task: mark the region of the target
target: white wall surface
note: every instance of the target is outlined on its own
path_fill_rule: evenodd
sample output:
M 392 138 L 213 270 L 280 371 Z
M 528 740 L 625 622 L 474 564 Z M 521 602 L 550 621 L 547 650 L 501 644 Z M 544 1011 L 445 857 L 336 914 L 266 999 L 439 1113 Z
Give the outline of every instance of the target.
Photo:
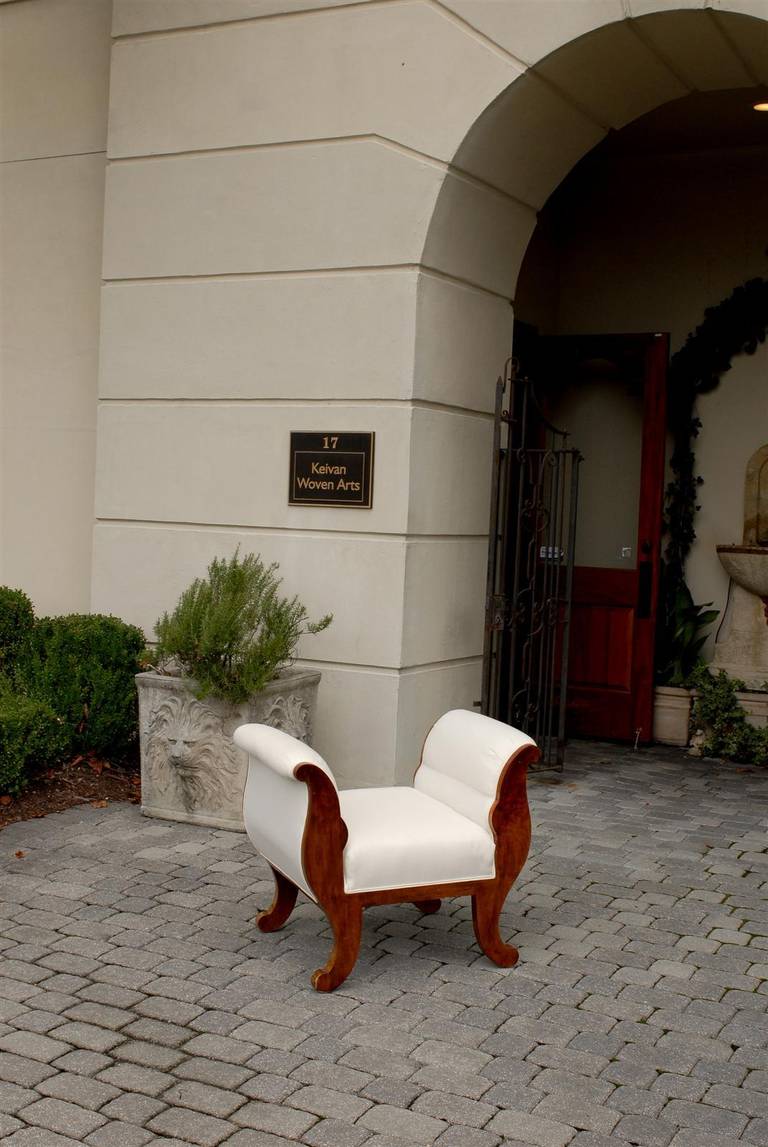
M 282 0 L 116 0 L 105 229 L 100 435 L 93 604 L 116 609 L 147 627 L 214 555 L 242 542 L 282 561 L 287 590 L 300 593 L 315 612 L 336 611 L 333 629 L 302 646 L 300 655 L 325 669 L 316 741 L 347 783 L 409 778 L 429 722 L 451 704 L 471 705 L 478 698 L 488 509 L 490 421 L 495 380 L 510 350 L 511 308 L 518 269 L 541 207 L 555 185 L 610 126 L 687 90 L 703 70 L 675 24 L 680 70 L 651 42 L 619 23 L 628 5 L 614 1 L 385 0 L 349 5 Z M 373 511 L 288 509 L 286 505 L 289 429 L 375 430 L 377 453 Z M 728 37 L 706 40 L 708 84 L 733 75 L 735 56 Z M 561 56 L 541 57 L 605 24 L 585 56 L 586 39 Z
M 0 582 L 25 589 L 41 614 L 85 610 L 89 606 L 93 510 L 99 296 L 109 61 L 111 0 L 23 0 L 0 6 Z

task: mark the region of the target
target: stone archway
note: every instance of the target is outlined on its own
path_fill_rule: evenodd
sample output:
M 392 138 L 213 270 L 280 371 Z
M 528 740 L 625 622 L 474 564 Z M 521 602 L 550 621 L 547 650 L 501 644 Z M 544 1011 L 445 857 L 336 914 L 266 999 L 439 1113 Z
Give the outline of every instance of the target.
M 768 45 L 768 23 L 756 4 L 710 6 L 700 2 L 673 10 L 659 4 L 632 5 L 632 19 L 610 19 L 618 5 L 578 5 L 604 21 L 598 26 L 539 28 L 527 71 L 501 92 L 469 128 L 445 172 L 426 235 L 421 262 L 416 332 L 415 391 L 441 371 L 458 399 L 449 447 L 459 452 L 466 479 L 458 515 L 465 524 L 470 499 L 478 513 L 462 538 L 453 540 L 457 574 L 450 607 L 481 629 L 487 519 L 481 494 L 489 488 L 490 431 L 460 440 L 455 422 L 471 425 L 490 410 L 494 378 L 510 349 L 513 304 L 518 272 L 542 205 L 575 164 L 607 135 L 647 112 L 697 90 L 758 89 L 768 81 L 767 53 L 758 45 Z M 450 5 L 468 19 L 479 9 L 467 3 Z M 500 46 L 511 51 L 513 39 L 505 42 L 498 22 L 492 32 Z M 494 5 L 480 5 L 490 22 L 479 30 L 491 34 Z

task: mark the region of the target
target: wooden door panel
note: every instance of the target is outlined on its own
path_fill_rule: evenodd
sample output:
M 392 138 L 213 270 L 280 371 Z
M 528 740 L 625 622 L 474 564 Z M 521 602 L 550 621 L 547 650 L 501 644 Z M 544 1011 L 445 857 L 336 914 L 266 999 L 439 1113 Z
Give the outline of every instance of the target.
M 631 654 L 634 625 L 634 609 L 625 605 L 605 606 L 601 604 L 574 603 L 572 607 L 571 626 L 571 652 L 569 668 L 569 685 L 571 692 L 581 687 L 622 689 L 628 692 L 631 687 Z
M 631 725 L 633 708 L 631 694 L 625 690 L 614 691 L 605 687 L 585 687 L 572 689 L 569 685 L 568 708 L 568 731 L 571 736 L 586 737 L 613 740 L 627 740 L 627 728 Z

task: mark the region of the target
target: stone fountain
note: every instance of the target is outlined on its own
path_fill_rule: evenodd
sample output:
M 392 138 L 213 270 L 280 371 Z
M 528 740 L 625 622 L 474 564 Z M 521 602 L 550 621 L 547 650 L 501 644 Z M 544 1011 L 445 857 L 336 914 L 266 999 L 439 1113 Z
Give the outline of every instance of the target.
M 732 580 L 732 590 L 721 630 L 718 636 L 711 668 L 713 672 L 724 670 L 730 677 L 744 680 L 748 689 L 757 690 L 764 689 L 768 680 L 768 443 L 753 454 L 746 467 L 743 540 L 741 544 L 718 545 L 716 549 L 721 563 Z

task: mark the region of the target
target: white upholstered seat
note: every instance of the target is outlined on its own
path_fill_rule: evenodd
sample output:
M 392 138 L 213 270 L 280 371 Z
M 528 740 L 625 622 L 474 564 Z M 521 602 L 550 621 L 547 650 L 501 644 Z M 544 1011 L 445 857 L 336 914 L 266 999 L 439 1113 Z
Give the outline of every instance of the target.
M 389 787 L 390 788 L 345 790 L 339 793 L 341 814 L 350 834 L 344 852 L 344 885 L 347 892 L 372 891 L 410 887 L 415 885 L 461 881 L 492 877 L 494 873 L 494 841 L 489 829 L 485 829 L 441 802 L 413 788 Z

